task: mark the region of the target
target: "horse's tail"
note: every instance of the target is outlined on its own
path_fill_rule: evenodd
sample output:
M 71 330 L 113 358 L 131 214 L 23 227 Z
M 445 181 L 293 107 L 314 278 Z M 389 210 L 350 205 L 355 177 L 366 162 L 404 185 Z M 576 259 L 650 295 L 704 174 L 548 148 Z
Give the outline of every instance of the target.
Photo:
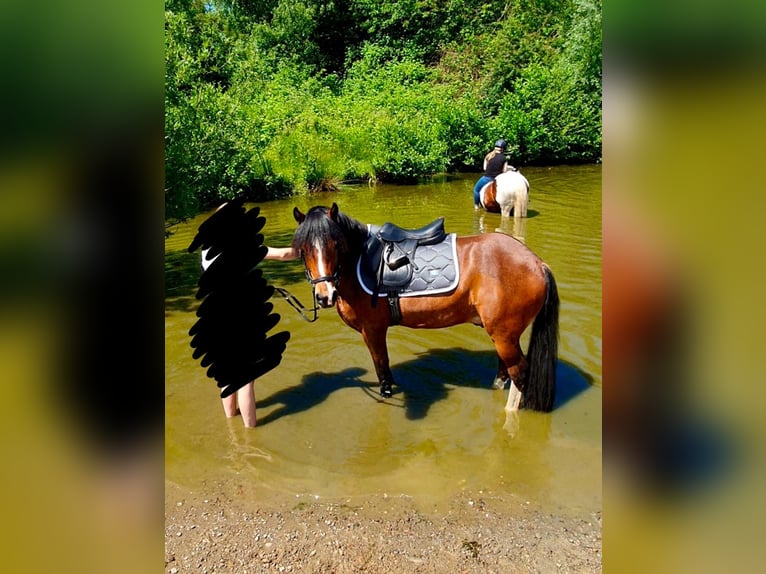
M 529 366 L 527 384 L 522 396 L 520 407 L 533 410 L 547 412 L 552 411 L 555 395 L 556 367 L 558 348 L 559 299 L 556 282 L 550 269 L 546 265 L 544 269 L 547 292 L 544 305 L 536 317 L 533 324 L 527 356 Z
M 514 217 L 527 217 L 529 194 L 529 183 L 523 175 L 522 177 L 524 185 L 524 189 L 516 194 L 514 208 Z

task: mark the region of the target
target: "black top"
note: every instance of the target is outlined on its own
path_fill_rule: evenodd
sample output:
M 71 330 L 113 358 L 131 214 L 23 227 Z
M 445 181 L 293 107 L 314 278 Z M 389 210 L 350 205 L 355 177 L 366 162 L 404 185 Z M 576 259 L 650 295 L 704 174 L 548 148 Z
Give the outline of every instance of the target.
M 503 172 L 506 159 L 503 153 L 497 153 L 496 155 L 487 161 L 486 168 L 483 175 L 490 177 L 495 177 Z

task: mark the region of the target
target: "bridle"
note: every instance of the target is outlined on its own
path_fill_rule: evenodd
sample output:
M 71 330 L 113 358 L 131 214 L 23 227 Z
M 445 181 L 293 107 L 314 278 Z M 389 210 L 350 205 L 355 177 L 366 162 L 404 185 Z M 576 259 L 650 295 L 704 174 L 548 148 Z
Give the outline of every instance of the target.
M 319 283 L 324 282 L 331 282 L 336 289 L 340 282 L 340 264 L 336 269 L 331 275 L 323 276 L 316 278 L 312 278 L 309 271 L 305 266 L 305 260 L 304 262 L 305 274 L 308 282 L 312 285 L 312 291 L 315 290 L 315 286 Z
M 306 264 L 305 257 L 301 249 L 301 258 L 304 268 L 306 278 L 312 289 L 312 299 L 314 303 L 313 307 L 307 311 L 314 314 L 311 317 L 304 312 L 305 307 L 297 298 L 284 288 L 279 287 L 275 287 L 275 291 L 279 293 L 285 300 L 292 307 L 308 322 L 315 322 L 318 318 L 318 310 L 321 308 L 316 305 L 316 285 L 323 282 L 330 282 L 337 290 L 340 283 L 341 264 L 338 264 L 332 274 L 313 278 Z
M 308 315 L 304 312 L 305 307 L 298 298 L 285 289 L 280 287 L 275 287 L 275 291 L 279 293 L 291 307 L 292 307 L 308 322 L 315 322 L 318 318 L 318 310 L 320 309 L 316 304 L 310 309 L 308 309 L 308 313 L 313 313 L 313 317 Z M 316 302 L 316 284 L 323 282 L 331 282 L 337 290 L 340 281 L 340 265 L 338 265 L 333 273 L 329 275 L 316 278 L 312 278 L 310 273 L 305 264 L 305 258 L 301 257 L 304 265 L 304 269 L 307 280 L 312 287 L 312 300 Z
M 312 287 L 312 298 L 316 299 L 316 285 L 323 282 L 330 282 L 336 290 L 338 288 L 340 281 L 340 274 L 341 266 L 338 264 L 332 274 L 318 277 L 319 278 L 312 278 L 305 261 L 305 258 L 302 253 L 302 261 L 303 261 L 306 278 L 309 283 Z

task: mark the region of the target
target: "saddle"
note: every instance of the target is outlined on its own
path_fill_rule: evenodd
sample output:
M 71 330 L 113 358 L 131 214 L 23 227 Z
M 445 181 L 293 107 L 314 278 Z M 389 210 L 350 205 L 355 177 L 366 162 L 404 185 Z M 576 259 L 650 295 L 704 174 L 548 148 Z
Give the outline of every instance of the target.
M 430 245 L 441 242 L 446 236 L 444 229 L 444 218 L 441 217 L 431 223 L 418 229 L 412 230 L 402 228 L 392 223 L 385 223 L 374 236 L 377 241 L 373 247 L 377 247 L 381 253 L 381 258 L 385 263 L 386 267 L 393 271 L 409 263 L 413 263 L 415 252 L 418 246 L 425 245 Z
M 373 308 L 376 304 L 382 292 L 387 296 L 393 324 L 397 324 L 400 319 L 398 300 L 399 293 L 410 285 L 414 276 L 420 269 L 416 255 L 423 247 L 435 252 L 448 236 L 444 229 L 444 218 L 440 217 L 424 227 L 416 229 L 404 229 L 392 223 L 387 223 L 380 227 L 371 225 L 369 237 L 363 248 L 359 264 L 360 282 L 368 287 L 367 292 L 371 294 Z M 446 245 L 445 249 L 451 250 L 451 245 Z

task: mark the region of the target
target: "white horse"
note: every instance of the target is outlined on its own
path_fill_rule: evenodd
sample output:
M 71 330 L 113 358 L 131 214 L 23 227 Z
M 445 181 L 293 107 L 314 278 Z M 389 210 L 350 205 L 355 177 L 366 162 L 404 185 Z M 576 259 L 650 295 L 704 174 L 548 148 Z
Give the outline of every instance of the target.
M 493 182 L 486 184 L 480 191 L 480 200 L 483 207 L 489 212 L 500 213 L 504 217 L 510 217 L 512 211 L 515 218 L 526 217 L 529 199 L 529 181 L 518 171 L 510 167 L 508 170 L 498 175 Z

